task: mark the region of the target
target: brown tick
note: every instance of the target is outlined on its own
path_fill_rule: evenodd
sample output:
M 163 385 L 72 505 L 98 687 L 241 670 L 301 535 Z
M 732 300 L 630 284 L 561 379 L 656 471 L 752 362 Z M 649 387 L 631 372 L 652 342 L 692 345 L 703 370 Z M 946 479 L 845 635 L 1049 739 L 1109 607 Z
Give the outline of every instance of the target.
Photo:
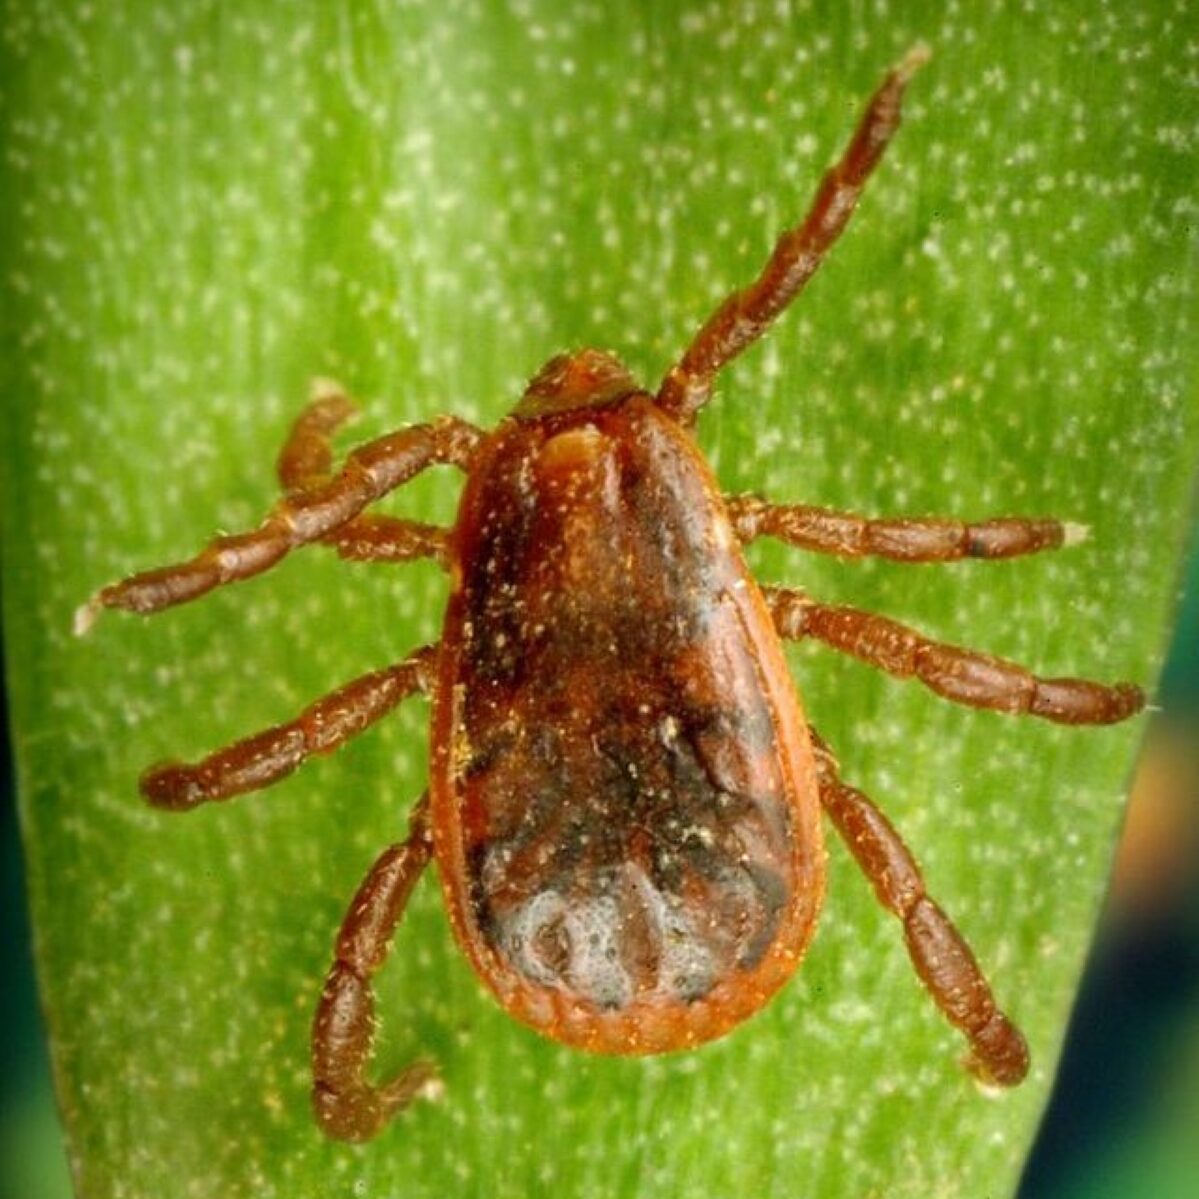
M 595 1053 L 644 1054 L 683 1049 L 721 1036 L 762 1007 L 794 972 L 812 935 L 825 884 L 820 812 L 826 811 L 886 907 L 900 919 L 914 967 L 936 1004 L 969 1041 L 968 1068 L 985 1083 L 1016 1085 L 1029 1065 L 1024 1038 L 997 1006 L 969 947 L 933 899 L 900 836 L 868 797 L 841 781 L 834 756 L 806 721 L 783 658 L 782 639 L 814 638 L 960 703 L 1073 724 L 1119 722 L 1144 705 L 1138 687 L 1036 677 L 1014 663 L 933 641 L 883 616 L 821 604 L 800 591 L 756 585 L 740 547 L 765 534 L 816 552 L 922 562 L 1011 557 L 1074 541 L 1073 527 L 1051 519 L 880 519 L 722 494 L 690 432 L 720 370 L 761 335 L 803 287 L 847 223 L 864 185 L 899 125 L 901 93 L 928 53 L 917 47 L 881 82 L 844 156 L 825 177 L 805 221 L 782 236 L 759 277 L 721 303 L 654 394 L 643 390 L 613 354 L 589 349 L 553 358 L 536 374 L 512 413 L 490 434 L 452 417 L 393 433 L 354 449 L 335 473 L 329 438 L 353 407 L 337 386 L 319 383 L 278 459 L 285 496 L 253 532 L 216 538 L 196 558 L 103 587 L 78 614 L 83 633 L 103 606 L 151 613 L 269 569 L 297 547 L 320 541 L 353 561 L 439 560 L 453 581 L 440 640 L 319 700 L 294 719 L 191 763 L 154 765 L 139 784 L 150 804 L 177 811 L 265 787 L 359 733 L 417 691 L 432 696 L 430 790 L 414 807 L 407 839 L 386 849 L 369 871 L 344 920 L 313 1026 L 314 1108 L 329 1136 L 365 1140 L 437 1080 L 433 1065 L 419 1061 L 382 1086 L 366 1079 L 374 1034 L 372 984 L 418 877 L 434 858 L 456 940 L 506 1011 L 550 1038 Z M 363 512 L 432 464 L 454 464 L 468 476 L 457 518 L 449 530 Z

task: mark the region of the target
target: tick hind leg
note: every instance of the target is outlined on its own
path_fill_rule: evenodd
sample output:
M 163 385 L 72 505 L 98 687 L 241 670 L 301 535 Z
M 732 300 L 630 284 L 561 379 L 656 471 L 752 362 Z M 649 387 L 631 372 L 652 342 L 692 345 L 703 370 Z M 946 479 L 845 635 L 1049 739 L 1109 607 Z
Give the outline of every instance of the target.
M 420 1096 L 434 1096 L 441 1086 L 433 1063 L 417 1060 L 384 1085 L 371 1084 L 365 1076 L 372 1055 L 375 1025 L 372 979 L 386 959 L 396 927 L 432 851 L 426 795 L 414 809 L 407 841 L 389 847 L 375 862 L 352 901 L 339 932 L 335 960 L 325 982 L 314 1020 L 312 1039 L 313 1105 L 317 1121 L 328 1136 L 346 1141 L 365 1141 L 376 1135 L 392 1117 Z
M 747 287 L 728 296 L 702 328 L 664 380 L 657 396 L 660 405 L 688 425 L 710 397 L 715 376 L 728 362 L 759 338 L 806 284 L 848 222 L 866 182 L 898 128 L 902 95 L 914 72 L 929 58 L 926 47 L 914 48 L 885 78 L 871 99 L 850 144 L 840 161 L 826 174 L 803 223 L 783 234 L 759 276 Z
M 1075 544 L 1085 538 L 1086 527 L 1050 518 L 998 517 L 974 523 L 945 518 L 875 518 L 808 505 L 776 505 L 749 494 L 727 498 L 729 514 L 738 537 L 744 543 L 766 535 L 803 549 L 850 558 L 875 556 L 908 563 L 950 562 L 968 558 L 1004 559 Z
M 866 795 L 841 782 L 836 761 L 826 745 L 813 733 L 821 802 L 885 908 L 901 919 L 907 948 L 917 973 L 946 1018 L 966 1036 L 971 1048 L 964 1064 L 982 1083 L 1012 1087 L 1024 1079 L 1030 1062 L 1024 1036 L 999 1008 L 968 944 L 939 906 L 928 896 L 920 870 L 897 831 Z
M 357 406 L 338 383 L 326 379 L 313 380 L 310 402 L 296 420 L 277 459 L 277 475 L 285 493 L 294 494 L 325 485 L 332 476 L 333 460 L 332 437 L 340 427 L 357 413 Z M 448 537 L 446 529 L 424 523 L 388 516 L 362 514 L 321 538 L 322 542 L 333 546 L 342 558 L 353 561 L 399 563 L 421 558 L 433 558 L 445 565 Z
M 427 692 L 431 684 L 436 648 L 427 646 L 396 665 L 364 675 L 313 703 L 292 721 L 271 728 L 219 750 L 196 763 L 163 762 L 146 770 L 139 781 L 140 792 L 153 806 L 179 811 L 266 787 L 289 775 L 311 755 L 329 753 L 367 728 L 415 692 Z
M 780 635 L 788 639 L 815 638 L 899 678 L 915 678 L 941 696 L 961 704 L 1013 714 L 1029 714 L 1062 724 L 1107 724 L 1124 720 L 1142 709 L 1146 699 L 1140 688 L 1127 682 L 1110 686 L 1078 678 L 1041 678 L 1009 660 L 932 640 L 896 621 L 854 608 L 820 604 L 796 589 L 764 588 L 763 593 Z

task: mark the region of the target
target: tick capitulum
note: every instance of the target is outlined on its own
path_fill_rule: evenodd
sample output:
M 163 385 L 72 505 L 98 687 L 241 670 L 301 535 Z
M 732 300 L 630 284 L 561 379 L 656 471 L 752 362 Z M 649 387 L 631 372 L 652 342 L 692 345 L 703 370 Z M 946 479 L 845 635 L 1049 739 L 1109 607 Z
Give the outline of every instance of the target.
M 148 614 L 267 570 L 298 546 L 323 542 L 353 561 L 398 562 L 429 556 L 448 568 L 453 582 L 440 640 L 319 700 L 293 720 L 217 751 L 195 764 L 157 764 L 140 781 L 149 802 L 175 811 L 265 787 L 359 733 L 415 692 L 432 696 L 430 790 L 415 805 L 406 839 L 386 849 L 369 871 L 346 915 L 313 1026 L 314 1108 L 331 1136 L 365 1140 L 437 1080 L 433 1065 L 419 1061 L 382 1086 L 367 1080 L 373 1033 L 372 982 L 419 875 L 435 859 L 454 936 L 504 1009 L 545 1035 L 585 1050 L 629 1055 L 683 1049 L 722 1035 L 763 1006 L 794 972 L 812 935 L 825 886 L 820 811 L 830 817 L 887 908 L 900 919 L 913 965 L 938 1007 L 968 1040 L 967 1068 L 988 1084 L 1018 1084 L 1029 1065 L 1024 1038 L 997 1006 L 970 949 L 926 890 L 919 868 L 891 824 L 865 795 L 843 782 L 831 752 L 806 721 L 784 662 L 782 640 L 813 638 L 961 703 L 1072 724 L 1119 722 L 1143 707 L 1138 687 L 1038 677 L 1012 662 L 934 641 L 883 616 L 823 604 L 797 590 L 756 585 L 740 547 L 764 534 L 816 552 L 923 562 L 1009 557 L 1055 548 L 1077 538 L 1077 528 L 1052 519 L 882 519 L 722 494 L 691 433 L 720 369 L 759 337 L 803 287 L 841 232 L 899 123 L 901 94 L 927 53 L 918 47 L 882 80 L 841 160 L 825 175 L 807 218 L 782 236 L 758 278 L 719 306 L 653 394 L 611 354 L 589 349 L 551 359 L 492 433 L 450 417 L 390 434 L 353 450 L 335 471 L 330 437 L 354 407 L 336 384 L 319 383 L 278 458 L 284 496 L 254 531 L 216 539 L 192 559 L 103 587 L 76 618 L 81 633 L 105 606 Z M 364 513 L 368 506 L 434 464 L 456 465 L 468 478 L 452 529 Z

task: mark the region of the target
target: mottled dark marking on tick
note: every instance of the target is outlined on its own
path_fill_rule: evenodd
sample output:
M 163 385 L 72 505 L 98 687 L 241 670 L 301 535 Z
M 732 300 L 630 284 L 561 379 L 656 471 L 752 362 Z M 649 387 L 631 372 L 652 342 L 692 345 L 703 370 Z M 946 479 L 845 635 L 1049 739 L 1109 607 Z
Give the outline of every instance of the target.
M 458 670 L 462 685 L 462 733 L 474 751 L 458 781 L 469 835 L 464 847 L 472 916 L 501 962 L 528 981 L 567 992 L 607 1011 L 652 995 L 692 1003 L 722 978 L 757 965 L 777 934 L 785 897 L 795 884 L 789 804 L 776 764 L 780 746 L 734 596 L 743 576 L 724 554 L 711 553 L 715 512 L 703 478 L 677 452 L 677 438 L 643 395 L 595 410 L 559 415 L 496 445 L 467 507 L 482 514 L 519 506 L 519 519 L 502 523 L 465 516 L 460 522 L 464 632 Z

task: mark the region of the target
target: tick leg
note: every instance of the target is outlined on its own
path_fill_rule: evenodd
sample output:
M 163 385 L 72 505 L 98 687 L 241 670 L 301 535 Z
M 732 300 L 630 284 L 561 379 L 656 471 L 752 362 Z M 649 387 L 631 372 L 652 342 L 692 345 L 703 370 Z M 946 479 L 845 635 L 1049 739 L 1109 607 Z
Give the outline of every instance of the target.
M 444 567 L 448 564 L 448 530 L 426 523 L 373 514 L 363 514 L 321 540 L 335 548 L 339 556 L 347 561 L 400 563 L 431 557 Z
M 434 1064 L 418 1060 L 381 1087 L 368 1082 L 364 1076 L 372 1054 L 375 1027 L 372 979 L 385 960 L 396 928 L 420 875 L 430 860 L 432 847 L 426 795 L 414 809 L 407 841 L 385 849 L 363 881 L 343 921 L 337 941 L 335 961 L 327 977 L 315 1016 L 312 1035 L 313 1107 L 319 1125 L 330 1138 L 363 1142 L 375 1136 L 394 1115 L 422 1095 L 432 1097 L 441 1088 Z
M 821 802 L 861 868 L 873 886 L 880 903 L 902 921 L 908 951 L 917 973 L 945 1017 L 968 1038 L 971 1048 L 964 1064 L 982 1083 L 1011 1087 L 1024 1080 L 1030 1059 L 1023 1035 L 998 1008 L 970 947 L 941 908 L 928 896 L 920 869 L 895 828 L 866 795 L 840 781 L 836 760 L 821 739 L 813 733 Z
M 313 380 L 311 399 L 294 424 L 277 460 L 277 474 L 285 493 L 296 494 L 327 483 L 332 473 L 333 462 L 332 437 L 339 427 L 356 414 L 357 406 L 337 383 L 326 379 Z M 365 562 L 401 563 L 421 558 L 434 558 L 445 565 L 449 533 L 445 530 L 429 524 L 387 516 L 363 514 L 322 538 L 322 542 L 332 545 L 343 559 Z
M 991 559 L 1007 558 L 1075 544 L 1086 537 L 1086 527 L 1053 519 L 1002 517 L 973 523 L 941 518 L 874 518 L 813 506 L 771 504 L 752 495 L 729 497 L 727 503 L 734 528 L 742 543 L 767 535 L 804 549 L 851 558 L 875 556 L 911 563 L 947 562 L 968 558 Z
M 448 463 L 466 467 L 483 434 L 472 425 L 448 416 L 431 424 L 415 426 L 365 444 L 350 452 L 340 472 L 311 488 L 281 498 L 257 530 L 214 539 L 198 556 L 178 564 L 141 573 L 102 588 L 75 615 L 75 632 L 86 633 L 104 607 L 121 608 L 145 615 L 196 598 L 216 587 L 248 578 L 270 569 L 294 548 L 321 540 L 348 524 L 368 505 L 434 464 Z
M 806 284 L 847 224 L 867 180 L 899 126 L 902 94 L 915 71 L 928 60 L 928 49 L 919 45 L 888 73 L 870 101 L 851 142 L 840 161 L 824 177 L 805 221 L 782 235 L 761 274 L 749 286 L 728 296 L 703 326 L 677 364 L 668 373 L 659 390 L 657 403 L 687 425 L 710 397 L 715 376 L 732 359 L 759 338 Z
M 265 788 L 292 773 L 311 755 L 329 753 L 376 722 L 414 692 L 428 692 L 435 667 L 436 647 L 424 647 L 396 665 L 361 676 L 309 706 L 294 720 L 268 729 L 215 752 L 193 765 L 167 761 L 151 767 L 140 777 L 139 788 L 144 798 L 155 807 L 179 811 L 193 808 L 202 803 Z
M 332 475 L 333 465 L 332 437 L 340 427 L 357 415 L 359 408 L 340 385 L 333 380 L 317 378 L 312 381 L 309 401 L 295 421 L 276 461 L 276 469 L 280 485 L 286 493 L 298 493 L 326 483 Z
M 945 698 L 965 705 L 1016 714 L 1029 714 L 1063 724 L 1110 724 L 1127 718 L 1143 708 L 1146 698 L 1139 687 L 1126 683 L 1110 686 L 1075 678 L 1039 678 L 1011 661 L 932 640 L 896 621 L 854 608 L 819 604 L 797 590 L 765 587 L 763 593 L 780 635 L 788 639 L 815 638 L 899 678 L 915 678 Z

